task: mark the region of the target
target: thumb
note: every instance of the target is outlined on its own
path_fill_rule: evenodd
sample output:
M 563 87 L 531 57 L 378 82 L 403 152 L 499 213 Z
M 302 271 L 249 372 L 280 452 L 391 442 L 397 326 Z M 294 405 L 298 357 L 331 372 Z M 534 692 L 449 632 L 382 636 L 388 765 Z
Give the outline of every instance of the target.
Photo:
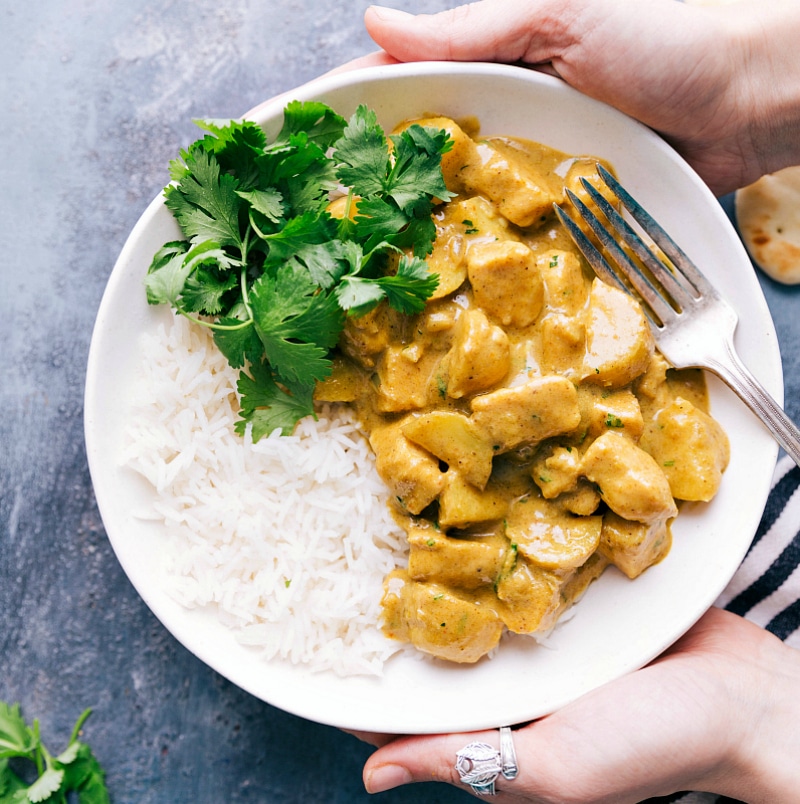
M 495 730 L 471 733 L 429 736 L 413 736 L 400 738 L 374 752 L 365 765 L 363 777 L 366 790 L 372 794 L 382 792 L 406 784 L 418 782 L 442 782 L 454 785 L 468 792 L 470 788 L 461 781 L 456 765 L 457 753 L 473 742 L 486 743 L 499 751 L 500 745 L 499 731 Z M 514 787 L 520 788 L 517 780 L 505 780 L 501 774 L 496 780 L 497 802 L 510 801 L 514 796 Z M 510 798 L 502 794 L 510 793 Z
M 564 3 L 551 0 L 482 0 L 431 15 L 414 15 L 393 9 L 373 5 L 365 12 L 365 25 L 369 34 L 380 47 L 400 61 L 432 60 L 525 62 L 534 63 L 550 60 L 573 42 L 577 31 L 564 24 Z M 571 3 L 573 10 L 587 5 L 583 0 Z

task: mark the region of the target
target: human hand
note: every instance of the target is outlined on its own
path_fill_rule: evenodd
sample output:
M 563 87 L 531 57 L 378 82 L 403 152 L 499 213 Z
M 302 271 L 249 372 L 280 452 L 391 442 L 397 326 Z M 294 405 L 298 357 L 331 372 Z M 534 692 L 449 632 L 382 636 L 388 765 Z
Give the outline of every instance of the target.
M 681 790 L 707 790 L 746 801 L 778 804 L 796 802 L 800 779 L 800 654 L 767 632 L 735 615 L 712 608 L 691 630 L 649 666 L 602 687 L 549 716 L 513 732 L 520 774 L 512 781 L 497 780 L 497 803 L 519 801 L 541 804 L 624 804 Z M 457 751 L 474 739 L 497 745 L 497 731 L 471 734 L 402 737 L 387 743 L 383 735 L 374 741 L 382 746 L 368 759 L 364 771 L 365 788 L 373 793 L 411 782 L 442 781 L 461 786 L 454 764 Z
M 609 103 L 658 131 L 681 152 L 718 195 L 749 183 L 765 173 L 800 162 L 800 64 L 795 51 L 800 29 L 800 4 L 795 0 L 745 1 L 719 8 L 689 6 L 671 0 L 483 0 L 434 15 L 412 15 L 376 6 L 366 10 L 365 23 L 370 35 L 387 53 L 401 61 L 434 60 L 485 60 L 543 66 L 586 94 Z

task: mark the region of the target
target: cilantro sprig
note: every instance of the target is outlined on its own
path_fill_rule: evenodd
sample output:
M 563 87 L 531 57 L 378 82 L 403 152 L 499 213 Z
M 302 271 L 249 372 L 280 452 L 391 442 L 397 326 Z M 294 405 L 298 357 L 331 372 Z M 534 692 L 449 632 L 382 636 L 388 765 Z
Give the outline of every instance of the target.
M 19 704 L 10 705 L 0 701 L 0 804 L 66 804 L 69 793 L 76 793 L 79 804 L 109 804 L 110 800 L 104 780 L 104 773 L 88 745 L 78 740 L 81 728 L 92 710 L 86 709 L 77 720 L 66 748 L 57 755 L 51 754 L 41 741 L 38 720 L 29 726 L 21 716 Z M 8 760 L 15 759 L 32 763 L 37 778 L 29 784 L 11 768 Z
M 251 121 L 198 122 L 205 133 L 170 163 L 171 183 L 164 190 L 165 201 L 186 239 L 166 243 L 153 257 L 145 283 L 149 304 L 165 304 L 213 331 L 215 343 L 239 374 L 240 417 L 235 428 L 242 434 L 250 424 L 254 441 L 278 428 L 289 434 L 301 418 L 313 414 L 313 386 L 331 373 L 332 355 L 348 315 L 361 316 L 383 301 L 404 314 L 420 312 L 439 282 L 425 262 L 436 235 L 432 214 L 434 204 L 452 197 L 442 178 L 441 157 L 453 146 L 447 132 L 413 125 L 387 138 L 373 111 L 361 105 L 348 121 L 322 103 L 293 101 L 286 106 L 282 128 L 271 142 L 259 126 Z M 334 193 L 347 193 L 345 217 L 333 218 L 326 209 Z

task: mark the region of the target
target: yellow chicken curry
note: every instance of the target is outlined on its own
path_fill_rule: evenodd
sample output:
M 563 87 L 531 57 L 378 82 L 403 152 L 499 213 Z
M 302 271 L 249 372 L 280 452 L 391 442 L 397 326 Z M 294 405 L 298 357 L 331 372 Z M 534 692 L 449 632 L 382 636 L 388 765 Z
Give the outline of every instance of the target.
M 440 282 L 423 313 L 410 318 L 381 305 L 365 316 L 348 320 L 332 377 L 317 388 L 318 400 L 351 402 L 375 452 L 378 472 L 392 492 L 396 519 L 406 531 L 410 549 L 408 566 L 387 576 L 383 600 L 384 632 L 431 655 L 455 662 L 474 662 L 496 647 L 504 631 L 543 635 L 611 563 L 632 579 L 665 556 L 671 545 L 670 522 L 677 514 L 676 500 L 709 501 L 716 492 L 729 457 L 727 435 L 708 414 L 705 384 L 700 371 L 672 371 L 655 348 L 646 318 L 630 296 L 596 279 L 552 213 L 552 202 L 563 202 L 565 186 L 582 196 L 581 176 L 600 186 L 593 158 L 574 158 L 539 144 L 507 138 L 480 139 L 476 124 L 429 117 L 416 123 L 448 130 L 455 144 L 441 162 L 446 185 L 456 196 L 436 209 L 437 238 L 427 263 Z

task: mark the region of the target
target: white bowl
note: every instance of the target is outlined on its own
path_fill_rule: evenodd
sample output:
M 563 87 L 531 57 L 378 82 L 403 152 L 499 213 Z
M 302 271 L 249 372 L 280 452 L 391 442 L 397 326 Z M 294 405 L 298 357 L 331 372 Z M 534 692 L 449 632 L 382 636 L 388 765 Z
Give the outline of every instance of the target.
M 558 627 L 546 648 L 528 641 L 511 641 L 492 659 L 471 667 L 393 658 L 381 679 L 314 673 L 280 661 L 267 663 L 241 645 L 211 613 L 180 607 L 161 586 L 154 569 L 162 549 L 160 526 L 134 517 L 153 497 L 145 482 L 120 464 L 121 437 L 129 405 L 129 391 L 140 357 L 137 344 L 141 332 L 154 329 L 167 311 L 147 306 L 142 281 L 153 253 L 165 242 L 180 235 L 160 196 L 152 202 L 132 232 L 114 268 L 98 314 L 89 357 L 85 404 L 86 444 L 95 491 L 106 530 L 124 570 L 149 607 L 179 641 L 223 676 L 270 704 L 309 719 L 351 729 L 398 733 L 464 731 L 526 721 L 553 711 L 594 688 L 646 664 L 679 637 L 710 607 L 736 570 L 753 537 L 766 500 L 778 448 L 762 426 L 720 382 L 710 378 L 712 412 L 730 436 L 732 456 L 720 492 L 711 504 L 686 506 L 674 525 L 674 546 L 666 559 L 632 583 L 611 569 L 587 591 L 570 621 Z M 514 135 L 545 143 L 568 153 L 598 155 L 613 163 L 622 181 L 702 268 L 741 314 L 737 342 L 742 358 L 778 401 L 783 397 L 779 349 L 768 309 L 746 253 L 720 205 L 699 178 L 673 150 L 647 128 L 599 102 L 588 99 L 556 79 L 520 68 L 482 64 L 424 63 L 373 68 L 334 76 L 297 89 L 290 98 L 322 100 L 347 117 L 363 102 L 374 109 L 387 129 L 403 119 L 431 112 L 453 117 L 478 116 L 484 134 Z M 258 107 L 255 118 L 273 135 L 281 125 L 284 98 Z

